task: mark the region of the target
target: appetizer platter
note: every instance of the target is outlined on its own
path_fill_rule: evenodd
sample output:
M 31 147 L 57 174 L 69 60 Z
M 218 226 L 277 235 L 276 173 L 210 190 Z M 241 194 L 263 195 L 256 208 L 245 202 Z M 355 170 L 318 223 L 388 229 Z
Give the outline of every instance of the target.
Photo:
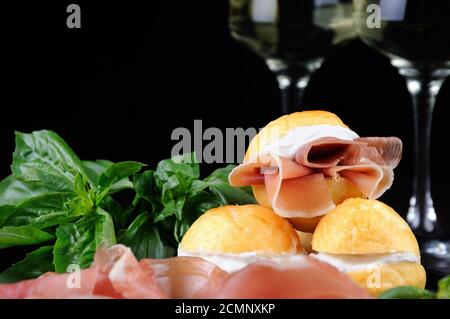
M 402 157 L 402 141 L 395 137 L 361 137 L 332 113 L 323 111 L 303 111 L 284 116 L 271 122 L 251 141 L 242 164 L 218 169 L 203 179 L 193 153 L 162 160 L 154 169 L 138 162 L 85 161 L 80 159 L 60 136 L 50 131 L 38 131 L 27 134 L 17 133 L 10 176 L 0 182 L 0 254 L 7 254 L 19 247 L 26 250 L 26 254 L 0 272 L 0 298 L 324 298 L 450 298 L 450 277 L 441 279 L 436 292 L 425 290 L 426 272 L 422 265 L 418 242 L 406 221 L 380 198 L 394 183 L 394 171 Z

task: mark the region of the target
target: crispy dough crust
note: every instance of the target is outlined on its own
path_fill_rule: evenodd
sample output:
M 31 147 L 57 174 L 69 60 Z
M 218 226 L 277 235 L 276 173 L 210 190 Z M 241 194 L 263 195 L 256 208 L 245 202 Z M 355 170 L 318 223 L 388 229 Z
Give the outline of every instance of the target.
M 212 209 L 208 211 L 195 221 L 183 238 L 180 244 L 179 249 L 186 252 L 194 253 L 198 252 L 211 253 L 232 253 L 236 254 L 248 252 L 255 252 L 263 254 L 275 254 L 298 253 L 303 251 L 299 238 L 290 223 L 276 214 L 269 208 L 258 205 L 250 205 L 236 206 L 230 205 Z
M 420 264 L 412 263 L 401 263 L 397 264 L 385 265 L 369 270 L 347 273 L 359 286 L 367 290 L 372 295 L 376 297 L 385 291 L 394 287 L 407 285 L 421 288 L 425 288 L 426 278 L 426 274 L 424 269 Z
M 314 233 L 312 241 L 312 249 L 319 252 L 338 254 L 381 254 L 397 252 L 410 252 L 420 257 L 419 247 L 416 239 L 407 222 L 391 208 L 385 204 L 376 200 L 372 200 L 353 198 L 345 201 L 321 219 Z

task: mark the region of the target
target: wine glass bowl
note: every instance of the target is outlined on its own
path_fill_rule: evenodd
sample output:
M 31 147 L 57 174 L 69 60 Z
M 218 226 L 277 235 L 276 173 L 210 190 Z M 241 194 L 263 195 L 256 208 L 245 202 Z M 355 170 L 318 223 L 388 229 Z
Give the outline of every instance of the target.
M 448 238 L 448 234 L 444 234 L 439 224 L 438 215 L 443 212 L 437 212 L 434 206 L 430 176 L 430 144 L 433 113 L 436 97 L 446 77 L 450 76 L 450 20 L 448 16 L 450 12 L 450 1 L 440 0 L 433 1 L 417 0 L 353 0 L 353 14 L 356 30 L 359 36 L 366 44 L 387 56 L 405 79 L 412 101 L 414 120 L 414 170 L 413 189 L 407 214 L 407 220 L 414 232 L 418 236 L 425 264 L 428 268 L 440 272 L 450 272 L 450 242 Z
M 296 109 L 300 104 L 304 90 L 312 73 L 320 67 L 323 60 L 335 44 L 356 35 L 353 26 L 351 0 L 230 0 L 229 26 L 233 37 L 259 55 L 264 58 L 270 70 L 276 74 L 282 96 L 282 113 L 288 113 Z
M 389 56 L 392 60 L 403 60 L 403 64 L 420 64 L 429 63 L 434 64 L 447 63 L 450 59 L 450 21 L 447 16 L 450 12 L 450 2 L 438 0 L 430 4 L 429 1 L 419 0 L 412 1 L 408 0 L 354 0 L 354 15 L 355 27 L 361 39 L 370 46 Z M 377 15 L 380 20 L 379 27 L 375 25 L 368 27 L 367 19 L 376 19 Z M 379 11 L 375 13 L 375 7 L 369 8 L 372 4 L 378 6 Z

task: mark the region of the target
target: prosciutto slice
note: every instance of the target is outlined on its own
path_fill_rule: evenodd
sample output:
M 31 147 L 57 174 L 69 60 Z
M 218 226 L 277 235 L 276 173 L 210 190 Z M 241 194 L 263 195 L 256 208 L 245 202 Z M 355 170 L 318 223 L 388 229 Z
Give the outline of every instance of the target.
M 343 162 L 344 165 L 348 165 L 355 164 L 366 159 L 371 161 L 383 167 L 396 168 L 401 160 L 402 152 L 402 144 L 401 140 L 395 137 L 358 137 L 353 145 L 349 150 L 347 156 Z
M 142 260 L 141 263 L 153 271 L 161 288 L 172 298 L 200 298 L 204 299 L 221 298 L 350 298 L 370 298 L 369 294 L 357 286 L 348 276 L 326 263 L 321 262 L 313 258 L 300 255 L 286 256 L 284 261 L 272 261 L 268 260 L 258 261 L 237 272 L 227 273 L 211 263 L 198 257 L 176 257 L 168 259 L 152 259 Z
M 71 274 L 48 273 L 36 279 L 23 281 L 18 283 L 0 285 L 0 298 L 133 298 L 205 298 L 209 299 L 216 298 L 370 298 L 368 294 L 353 283 L 351 279 L 333 267 L 316 259 L 300 255 L 287 256 L 285 260 L 269 261 L 271 260 L 258 261 L 235 273 L 227 273 L 212 263 L 197 257 L 176 257 L 165 259 L 144 259 L 138 262 L 128 247 L 117 245 L 107 250 L 98 252 L 91 267 L 81 271 L 79 285 L 73 286 L 69 285 Z
M 96 288 L 99 275 L 97 268 L 92 268 L 81 271 L 81 280 L 79 288 L 68 288 L 67 284 L 70 279 L 70 274 L 63 274 L 47 273 L 36 279 L 23 281 L 15 284 L 4 284 L 0 285 L 0 298 L 17 299 L 31 298 L 35 299 L 58 298 L 95 298 L 96 296 L 94 292 Z M 109 291 L 106 295 L 100 294 L 98 296 L 99 297 L 109 298 Z M 104 290 L 109 290 L 109 287 Z
M 346 275 L 331 266 L 313 259 L 314 258 L 303 256 L 297 256 L 293 259 L 287 259 L 286 262 L 275 264 L 271 262 L 259 262 L 251 265 L 238 272 L 231 275 L 224 284 L 217 297 L 226 299 L 231 298 L 258 299 L 325 299 L 329 298 L 338 299 L 359 299 L 371 298 L 369 294 L 360 288 Z
M 130 249 L 120 245 L 116 245 L 115 249 L 121 250 L 121 255 L 111 263 L 102 269 L 108 274 L 108 278 L 115 292 L 122 296 L 123 298 L 136 299 L 136 298 L 143 299 L 168 298 L 168 295 L 164 293 L 158 285 L 155 277 L 155 273 L 150 271 L 145 271 L 135 257 Z
M 354 141 L 342 140 L 330 137 L 323 137 L 300 147 L 295 156 L 295 161 L 302 166 L 313 168 L 324 168 L 338 165 L 338 164 L 346 155 L 349 149 L 356 144 Z
M 28 298 L 32 299 L 51 298 L 59 299 L 68 298 L 74 299 L 83 298 L 169 298 L 158 286 L 155 277 L 148 272 L 143 270 L 129 248 L 122 245 L 117 245 L 109 249 L 100 251 L 96 254 L 94 263 L 90 268 L 81 270 L 78 274 L 74 273 L 67 274 L 47 273 L 36 279 L 28 280 L 13 284 L 4 284 L 0 285 L 0 298 Z
M 337 180 L 341 178 L 347 178 L 366 198 L 377 199 L 392 185 L 394 176 L 393 170 L 399 163 L 402 153 L 402 141 L 395 137 L 371 137 L 357 138 L 353 140 L 344 140 L 331 137 L 322 137 L 300 146 L 293 157 L 283 157 L 276 151 L 260 157 L 266 160 L 262 162 L 245 162 L 237 167 L 230 173 L 229 180 L 230 184 L 236 186 L 247 186 L 264 185 L 267 197 L 276 213 L 283 217 L 290 218 L 310 218 L 323 215 L 336 207 L 326 182 L 326 178 Z
M 198 257 L 175 257 L 166 259 L 145 259 L 140 262 L 143 268 L 154 275 L 157 281 L 159 286 L 170 298 L 185 299 L 200 298 L 198 299 L 211 298 L 216 295 L 223 285 L 229 274 L 212 263 Z

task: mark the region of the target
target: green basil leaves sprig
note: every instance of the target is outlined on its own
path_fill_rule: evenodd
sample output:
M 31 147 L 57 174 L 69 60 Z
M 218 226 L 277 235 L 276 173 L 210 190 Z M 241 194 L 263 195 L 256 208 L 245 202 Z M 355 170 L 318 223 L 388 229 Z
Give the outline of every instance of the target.
M 134 162 L 111 163 L 106 161 L 90 162 L 82 162 L 59 135 L 51 131 L 42 130 L 28 134 L 16 132 L 16 146 L 11 167 L 12 175 L 0 182 L 0 249 L 14 246 L 43 245 L 30 253 L 21 261 L 14 264 L 0 275 L 0 282 L 8 282 L 35 277 L 46 271 L 65 272 L 69 264 L 77 264 L 82 267 L 87 266 L 91 263 L 96 249 L 103 246 L 107 247 L 116 243 L 114 225 L 109 212 L 103 208 L 110 200 L 109 195 L 119 190 L 132 187 L 129 177 L 138 172 L 145 164 Z
M 205 179 L 200 179 L 200 166 L 195 160 L 195 154 L 188 154 L 161 161 L 154 170 L 142 170 L 146 165 L 138 162 L 130 161 L 114 163 L 106 160 L 82 161 L 62 138 L 53 131 L 43 130 L 30 133 L 16 133 L 16 146 L 11 167 L 12 174 L 0 182 L 0 259 L 3 249 L 18 246 L 28 246 L 32 248 L 23 260 L 16 262 L 0 274 L 0 283 L 11 282 L 36 277 L 48 271 L 66 272 L 69 266 L 75 264 L 82 268 L 87 267 L 92 263 L 95 251 L 101 247 L 108 247 L 119 242 L 130 247 L 138 258 L 161 258 L 174 256 L 179 242 L 192 223 L 208 209 L 222 205 L 256 203 L 250 189 L 232 187 L 228 182 L 228 175 L 233 166 L 228 166 L 217 170 Z M 116 197 L 122 191 L 132 192 L 130 202 L 119 201 Z

